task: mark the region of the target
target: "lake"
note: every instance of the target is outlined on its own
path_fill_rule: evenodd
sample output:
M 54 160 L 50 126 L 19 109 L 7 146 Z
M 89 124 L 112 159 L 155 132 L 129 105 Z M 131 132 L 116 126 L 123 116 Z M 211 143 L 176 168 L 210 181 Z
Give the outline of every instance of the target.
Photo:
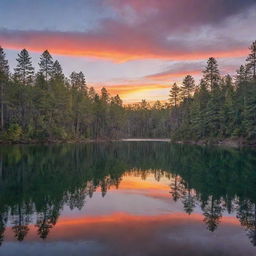
M 256 254 L 256 151 L 248 149 L 223 149 L 215 147 L 209 148 L 190 145 L 176 145 L 163 141 L 127 141 L 108 143 L 92 143 L 81 145 L 18 146 L 0 146 L 0 256 L 51 256 L 114 255 L 130 256 L 155 255 L 159 256 L 172 255 L 186 256 L 197 255 L 217 255 L 248 256 Z

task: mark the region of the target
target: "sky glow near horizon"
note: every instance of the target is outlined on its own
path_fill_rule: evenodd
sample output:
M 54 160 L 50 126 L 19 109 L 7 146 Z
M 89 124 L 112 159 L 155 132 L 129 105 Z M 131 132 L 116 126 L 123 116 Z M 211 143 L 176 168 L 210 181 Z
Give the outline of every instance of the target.
M 256 0 L 250 0 L 92 0 L 62 0 L 54 1 L 46 0 L 42 1 L 24 0 L 2 0 L 0 11 L 0 44 L 5 50 L 12 70 L 15 66 L 17 53 L 23 48 L 29 49 L 36 69 L 40 54 L 43 50 L 48 49 L 55 59 L 59 60 L 62 65 L 65 75 L 69 76 L 72 71 L 83 71 L 86 76 L 88 85 L 97 88 L 106 87 L 111 94 L 119 94 L 127 104 L 145 99 L 150 101 L 157 100 L 167 100 L 171 83 L 176 82 L 180 83 L 185 75 L 190 74 L 198 81 L 207 59 L 212 56 L 217 58 L 222 74 L 228 73 L 233 74 L 244 61 L 249 51 L 248 47 L 256 38 Z

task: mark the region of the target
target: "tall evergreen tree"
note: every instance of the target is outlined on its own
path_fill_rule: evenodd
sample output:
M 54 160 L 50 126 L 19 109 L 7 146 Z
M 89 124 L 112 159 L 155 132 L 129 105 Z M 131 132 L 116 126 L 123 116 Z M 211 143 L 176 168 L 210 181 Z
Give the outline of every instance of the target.
M 5 89 L 9 74 L 9 68 L 8 61 L 6 58 L 6 56 L 2 47 L 0 45 L 0 98 L 1 116 L 1 128 L 3 131 L 4 125 L 4 109 L 5 93 Z
M 222 107 L 220 111 L 220 123 L 221 129 L 220 127 L 220 132 L 223 137 L 227 137 L 232 135 L 231 133 L 234 126 L 235 113 L 234 108 L 234 87 L 232 78 L 230 75 L 226 75 L 222 80 L 222 95 L 223 103 Z
M 71 87 L 75 89 L 80 90 L 87 92 L 87 88 L 84 74 L 82 73 L 84 72 L 78 72 L 80 73 L 74 72 L 72 72 L 70 76 L 71 86 Z
M 103 103 L 108 103 L 110 100 L 110 96 L 106 88 L 104 86 L 101 90 L 101 99 Z
M 94 101 L 96 94 L 96 92 L 94 88 L 92 87 L 89 88 L 88 96 L 90 100 Z
M 253 79 L 256 80 L 256 41 L 254 41 L 250 47 L 251 48 L 249 48 L 251 52 L 246 60 L 247 62 L 247 64 L 250 70 L 252 71 Z
M 220 73 L 219 71 L 217 62 L 215 58 L 212 57 L 208 59 L 206 68 L 205 69 L 203 72 L 203 78 L 204 80 L 207 84 L 210 89 L 213 90 L 217 87 L 218 87 L 220 80 Z
M 169 96 L 169 101 L 171 105 L 172 106 L 176 107 L 178 104 L 180 100 L 180 89 L 177 85 L 175 82 L 171 88 Z
M 181 94 L 183 99 L 190 98 L 191 98 L 192 95 L 195 89 L 195 83 L 194 79 L 191 75 L 187 75 L 184 79 L 181 87 Z
M 64 76 L 61 65 L 60 64 L 58 61 L 59 60 L 56 60 L 53 65 L 52 69 L 52 73 L 51 75 L 53 79 L 61 80 L 62 81 L 64 80 Z
M 206 116 L 206 108 L 210 97 L 209 92 L 207 89 L 207 85 L 205 81 L 203 79 L 200 81 L 200 85 L 198 93 L 198 101 L 195 100 L 194 102 L 199 104 L 199 110 L 196 115 L 197 117 L 196 123 L 197 122 L 199 138 L 203 138 L 206 134 L 207 133 Z
M 9 69 L 8 60 L 6 59 L 6 55 L 2 47 L 0 45 L 0 79 L 2 80 L 7 78 L 9 74 Z
M 119 95 L 117 93 L 117 95 L 111 98 L 111 103 L 119 106 L 122 106 L 123 103 Z
M 14 77 L 24 85 L 29 85 L 32 83 L 34 74 L 34 68 L 32 65 L 31 57 L 26 49 L 24 49 L 18 54 L 18 58 L 16 59 L 18 63 L 15 69 Z
M 53 63 L 54 65 L 53 59 L 48 50 L 45 50 L 42 54 L 40 58 L 39 67 L 39 72 L 43 74 L 45 80 L 47 81 L 51 78 L 53 70 Z
M 84 73 L 83 73 L 81 70 L 78 74 L 80 86 L 80 89 L 87 92 L 87 89 L 85 77 Z
M 239 70 L 236 71 L 236 78 L 235 76 L 236 80 L 236 84 L 238 85 L 246 81 L 246 69 L 244 65 L 241 65 L 239 69 Z

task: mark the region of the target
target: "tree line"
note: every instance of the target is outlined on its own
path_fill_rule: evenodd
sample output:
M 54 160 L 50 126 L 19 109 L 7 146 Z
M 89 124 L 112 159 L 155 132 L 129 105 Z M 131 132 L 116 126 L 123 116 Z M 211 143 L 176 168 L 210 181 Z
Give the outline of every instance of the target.
M 72 72 L 69 78 L 64 76 L 60 63 L 56 60 L 54 61 L 51 55 L 47 50 L 42 53 L 39 63 L 39 71 L 35 73 L 31 58 L 28 51 L 24 49 L 18 54 L 16 67 L 13 74 L 10 73 L 8 61 L 2 48 L 0 48 L 0 89 L 1 93 L 0 97 L 1 115 L 1 134 L 2 140 L 16 141 L 23 140 L 62 140 L 78 138 L 106 138 L 118 136 L 122 120 L 122 101 L 118 95 L 111 97 L 105 88 L 102 88 L 99 95 L 93 87 L 89 88 L 86 86 L 85 75 L 81 72 Z
M 87 88 L 84 72 L 72 72 L 69 78 L 64 75 L 60 63 L 52 57 L 47 50 L 42 53 L 38 65 L 39 69 L 36 73 L 29 53 L 25 48 L 17 55 L 17 65 L 11 74 L 4 50 L 0 46 L 0 89 L 1 131 L 0 135 L 2 141 L 41 141 L 83 139 L 112 139 L 126 137 L 171 138 L 175 140 L 211 141 L 228 138 L 241 138 L 249 143 L 255 143 L 256 137 L 256 41 L 250 46 L 250 52 L 245 64 L 241 66 L 234 77 L 229 75 L 221 76 L 217 61 L 212 56 L 208 61 L 199 84 L 196 84 L 195 80 L 191 75 L 187 75 L 179 87 L 175 82 L 171 87 L 168 102 L 164 103 L 157 101 L 153 104 L 143 100 L 139 103 L 124 106 L 119 95 L 111 97 L 106 88 L 102 88 L 99 94 L 93 87 Z
M 180 140 L 197 140 L 223 138 L 243 138 L 248 142 L 255 143 L 256 137 L 256 40 L 250 47 L 250 53 L 246 60 L 246 65 L 241 65 L 234 78 L 229 75 L 221 77 L 217 61 L 213 58 L 209 58 L 206 68 L 203 71 L 203 77 L 197 86 L 192 76 L 187 75 L 179 88 L 176 83 L 172 87 L 170 93 L 170 102 L 172 106 L 171 111 L 171 135 L 173 139 Z

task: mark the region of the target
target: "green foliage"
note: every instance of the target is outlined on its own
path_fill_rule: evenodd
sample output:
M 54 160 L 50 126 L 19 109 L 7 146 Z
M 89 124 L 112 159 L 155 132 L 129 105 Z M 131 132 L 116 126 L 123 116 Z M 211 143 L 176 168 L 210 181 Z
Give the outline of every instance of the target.
M 255 59 L 256 50 L 254 42 L 250 48 L 251 52 L 246 60 L 246 64 L 240 67 L 234 81 L 230 75 L 221 77 L 217 61 L 210 57 L 203 72 L 203 78 L 197 86 L 192 75 L 186 75 L 180 87 L 175 83 L 171 86 L 168 103 L 157 102 L 153 103 L 143 100 L 139 103 L 125 106 L 118 95 L 112 97 L 104 86 L 98 94 L 92 86 L 88 89 L 83 72 L 72 72 L 69 79 L 63 75 L 61 64 L 53 58 L 47 50 L 40 56 L 39 71 L 34 77 L 34 68 L 28 52 L 25 48 L 18 54 L 17 63 L 14 75 L 10 75 L 8 64 L 3 50 L 0 46 L 0 101 L 2 134 L 6 134 L 13 124 L 17 124 L 22 130 L 22 136 L 25 140 L 48 141 L 75 139 L 116 139 L 124 137 L 158 138 L 170 137 L 174 140 L 182 140 L 193 141 L 198 140 L 211 141 L 234 137 L 241 138 L 251 144 L 256 144 L 256 98 Z M 21 137 L 11 130 L 5 140 L 17 140 Z
M 23 132 L 21 127 L 17 124 L 11 124 L 9 128 L 7 130 L 4 135 L 4 139 L 8 139 L 6 140 L 13 142 L 17 142 L 21 139 Z
M 176 107 L 180 100 L 180 94 L 181 90 L 180 89 L 177 85 L 178 84 L 174 83 L 170 91 L 169 97 L 169 101 L 171 105 L 172 106 Z
M 17 65 L 15 69 L 14 78 L 14 79 L 18 81 L 22 84 L 25 85 L 29 85 L 32 83 L 34 74 L 34 67 L 33 69 L 31 58 L 27 50 L 25 49 L 23 49 L 18 55 L 17 61 Z
M 47 50 L 41 55 L 39 65 L 39 71 L 34 77 L 34 69 L 28 51 L 24 48 L 18 55 L 17 61 L 18 63 L 14 74 L 9 80 L 9 72 L 8 63 L 5 57 L 4 51 L 0 47 L 0 56 L 1 114 L 1 120 L 2 134 L 7 135 L 2 139 L 16 141 L 20 139 L 19 129 L 15 130 L 12 124 L 16 124 L 23 130 L 22 135 L 25 140 L 46 141 L 50 141 L 85 138 L 105 138 L 109 139 L 123 136 L 122 134 L 125 121 L 123 117 L 125 110 L 122 105 L 122 101 L 118 95 L 112 98 L 110 96 L 106 89 L 102 88 L 100 97 L 93 88 L 90 88 L 89 93 L 86 85 L 85 76 L 82 72 L 73 72 L 68 80 L 64 75 L 60 64 L 56 59 L 55 62 Z
M 184 79 L 181 87 L 182 97 L 183 101 L 184 100 L 191 97 L 194 91 L 195 87 L 195 83 L 194 79 L 191 75 L 187 75 Z
M 54 70 L 54 68 L 56 72 L 56 69 L 60 69 L 60 65 L 57 65 L 60 63 L 55 63 L 55 68 L 54 66 L 53 58 L 52 57 L 48 51 L 49 50 L 45 50 L 40 57 L 39 68 L 39 73 L 41 73 L 46 81 L 48 81 L 53 74 Z
M 214 58 L 210 58 L 203 73 L 203 78 L 200 83 L 199 87 L 194 90 L 194 96 L 188 101 L 187 85 L 188 76 L 184 79 L 183 84 L 180 89 L 182 95 L 186 95 L 179 103 L 179 105 L 171 109 L 171 126 L 176 128 L 171 130 L 171 137 L 176 140 L 199 140 L 214 141 L 227 138 L 236 137 L 247 141 L 248 144 L 256 144 L 256 81 L 253 74 L 254 70 L 254 64 L 255 42 L 250 48 L 252 52 L 247 59 L 248 64 L 241 66 L 237 73 L 235 82 L 230 75 L 221 78 L 217 62 Z
M 249 48 L 250 52 L 251 51 L 249 55 L 246 60 L 247 62 L 247 66 L 250 71 L 251 71 L 252 75 L 252 79 L 255 80 L 256 80 L 256 42 L 255 40 Z

